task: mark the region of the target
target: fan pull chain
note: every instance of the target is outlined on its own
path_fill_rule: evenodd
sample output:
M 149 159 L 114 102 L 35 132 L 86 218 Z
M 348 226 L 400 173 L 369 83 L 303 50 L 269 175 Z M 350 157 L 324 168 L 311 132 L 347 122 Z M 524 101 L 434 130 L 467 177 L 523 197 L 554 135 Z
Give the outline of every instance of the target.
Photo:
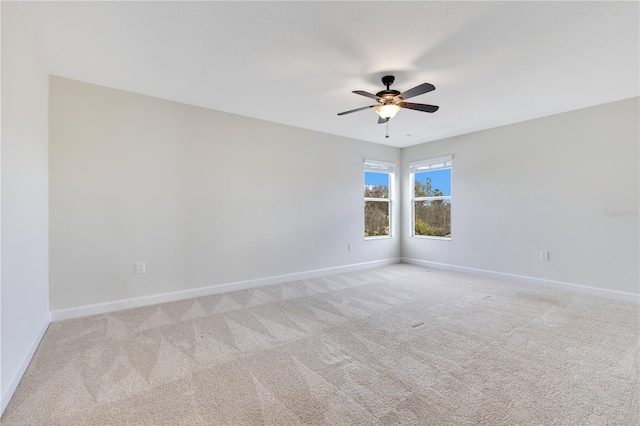
M 389 138 L 389 121 L 387 118 L 386 125 L 386 134 L 385 138 Z

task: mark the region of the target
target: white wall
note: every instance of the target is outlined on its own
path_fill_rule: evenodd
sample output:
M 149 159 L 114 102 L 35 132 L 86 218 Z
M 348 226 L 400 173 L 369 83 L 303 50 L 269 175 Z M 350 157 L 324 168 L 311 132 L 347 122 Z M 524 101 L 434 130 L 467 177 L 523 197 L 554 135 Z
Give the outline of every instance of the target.
M 1 6 L 1 139 L 0 143 L 1 163 L 1 233 L 0 316 L 1 320 L 0 379 L 2 395 L 1 410 L 5 408 L 49 322 L 48 256 L 48 78 L 18 2 L 2 1 Z
M 411 147 L 403 150 L 403 258 L 439 263 L 629 293 L 639 294 L 639 220 L 637 214 L 639 206 L 639 98 L 625 100 Z M 407 162 L 453 153 L 452 188 L 452 241 L 410 238 L 410 194 Z M 632 214 L 624 217 L 607 217 L 605 209 Z M 550 262 L 538 261 L 541 249 L 550 252 Z
M 50 195 L 51 309 L 56 310 L 326 268 L 396 258 L 400 255 L 400 239 L 363 241 L 363 158 L 400 162 L 400 149 L 356 141 L 55 77 L 50 78 Z M 135 261 L 146 261 L 147 273 L 136 275 L 133 270 Z M 347 243 L 354 243 L 354 251 L 347 251 Z M 399 220 L 399 202 L 395 216 Z

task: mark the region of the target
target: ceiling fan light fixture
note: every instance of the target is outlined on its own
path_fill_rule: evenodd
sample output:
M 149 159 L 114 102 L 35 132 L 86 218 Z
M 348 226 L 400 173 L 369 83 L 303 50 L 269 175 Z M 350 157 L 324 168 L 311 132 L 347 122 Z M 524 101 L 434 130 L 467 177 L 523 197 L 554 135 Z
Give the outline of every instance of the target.
M 395 104 L 385 104 L 387 105 L 382 105 L 375 109 L 376 113 L 382 118 L 386 120 L 386 119 L 390 119 L 394 117 L 400 109 L 400 106 L 399 106 Z

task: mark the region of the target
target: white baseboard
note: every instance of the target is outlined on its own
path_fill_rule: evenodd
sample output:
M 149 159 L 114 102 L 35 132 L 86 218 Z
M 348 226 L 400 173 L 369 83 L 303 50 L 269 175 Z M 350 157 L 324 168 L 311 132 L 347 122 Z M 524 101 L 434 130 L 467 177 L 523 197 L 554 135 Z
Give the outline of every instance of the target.
M 619 291 L 587 286 L 556 281 L 505 273 L 460 266 L 421 260 L 410 258 L 402 258 L 402 262 L 404 263 L 457 272 L 467 273 L 500 279 L 504 279 L 520 283 L 537 285 L 549 288 L 579 293 L 640 304 L 640 294 Z
M 103 303 L 88 305 L 51 311 L 51 321 L 58 321 L 100 314 L 138 307 L 187 299 L 247 289 L 293 281 L 313 278 L 328 275 L 348 272 L 397 263 L 401 261 L 400 257 L 381 260 L 321 269 L 243 281 L 222 284 L 199 288 L 152 295 Z
M 47 314 L 45 320 L 31 342 L 24 354 L 17 368 L 11 378 L 6 389 L 2 393 L 0 400 L 0 416 L 1 416 L 18 386 L 27 368 L 51 321 L 51 315 Z

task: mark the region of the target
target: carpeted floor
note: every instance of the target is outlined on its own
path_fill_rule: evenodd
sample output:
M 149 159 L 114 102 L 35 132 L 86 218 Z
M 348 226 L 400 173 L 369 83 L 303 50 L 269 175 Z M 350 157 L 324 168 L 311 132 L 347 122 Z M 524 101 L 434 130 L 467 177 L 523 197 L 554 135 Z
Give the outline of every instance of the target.
M 456 425 L 460 424 L 521 425 L 638 425 L 640 421 L 640 308 L 636 305 L 473 276 L 401 264 L 354 272 L 55 323 L 50 326 L 1 421 L 3 425 L 146 425 L 363 424 Z

